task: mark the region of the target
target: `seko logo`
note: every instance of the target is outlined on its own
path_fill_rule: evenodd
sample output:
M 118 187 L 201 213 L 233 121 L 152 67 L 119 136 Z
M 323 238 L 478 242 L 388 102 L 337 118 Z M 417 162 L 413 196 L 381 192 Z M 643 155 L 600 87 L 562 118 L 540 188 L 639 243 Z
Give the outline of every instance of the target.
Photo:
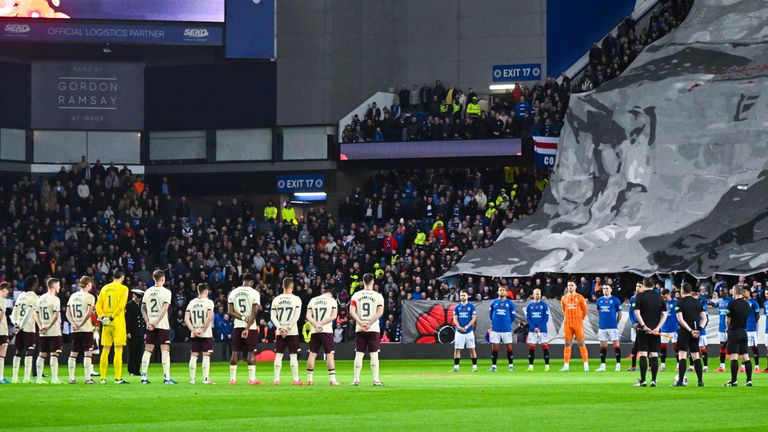
M 202 28 L 187 28 L 184 32 L 184 37 L 201 38 L 208 37 L 209 33 L 208 29 Z
M 31 29 L 29 25 L 21 24 L 9 24 L 5 25 L 4 30 L 7 33 L 13 33 L 17 34 L 26 33 L 30 32 Z

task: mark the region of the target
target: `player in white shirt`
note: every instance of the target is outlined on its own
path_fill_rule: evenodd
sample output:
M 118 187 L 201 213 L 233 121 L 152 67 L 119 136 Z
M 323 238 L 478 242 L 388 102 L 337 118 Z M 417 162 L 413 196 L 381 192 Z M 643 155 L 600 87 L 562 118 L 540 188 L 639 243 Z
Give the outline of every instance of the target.
M 245 273 L 242 278 L 242 286 L 234 289 L 228 294 L 228 313 L 234 320 L 234 328 L 231 338 L 230 379 L 229 384 L 236 385 L 237 366 L 240 352 L 245 352 L 248 366 L 249 385 L 261 385 L 260 381 L 256 380 L 255 357 L 258 341 L 258 325 L 255 318 L 261 309 L 260 302 L 260 294 L 253 286 L 255 282 L 253 275 Z
M 191 332 L 191 354 L 189 363 L 190 379 L 190 384 L 195 384 L 197 361 L 198 357 L 202 354 L 203 384 L 214 384 L 210 379 L 210 357 L 213 351 L 213 339 L 212 328 L 214 303 L 208 298 L 210 291 L 208 285 L 204 283 L 200 283 L 197 287 L 198 297 L 190 302 L 187 307 L 185 315 L 185 323 Z
M 384 300 L 381 294 L 373 290 L 374 276 L 367 272 L 363 277 L 364 289 L 353 293 L 350 304 L 350 315 L 356 324 L 356 349 L 354 363 L 354 380 L 350 385 L 358 387 L 364 356 L 367 349 L 369 353 L 374 386 L 382 386 L 379 376 L 380 327 L 379 320 L 383 314 Z
M 331 387 L 340 385 L 336 380 L 335 369 L 335 359 L 333 325 L 338 313 L 338 306 L 330 288 L 324 288 L 322 294 L 311 299 L 308 305 L 306 316 L 307 321 L 312 325 L 309 346 L 309 352 L 307 363 L 307 385 L 313 385 L 315 361 L 321 347 L 325 352 Z
M 22 355 L 24 358 L 24 369 L 23 382 L 27 383 L 31 382 L 31 375 L 33 364 L 33 358 L 36 345 L 36 324 L 34 319 L 35 311 L 38 305 L 39 299 L 35 292 L 38 287 L 38 280 L 36 276 L 30 276 L 25 279 L 24 284 L 25 292 L 20 295 L 15 302 L 11 317 L 11 321 L 17 327 L 17 333 L 15 337 L 15 355 L 13 361 L 13 368 L 12 383 L 19 383 L 18 377 Z
M 42 384 L 47 383 L 43 379 L 45 360 L 50 358 L 51 376 L 51 384 L 59 384 L 58 372 L 59 366 L 58 357 L 62 349 L 62 338 L 60 312 L 61 310 L 61 303 L 58 295 L 60 288 L 60 280 L 53 278 L 46 279 L 47 292 L 40 297 L 38 305 L 35 315 L 35 320 L 40 330 L 40 350 L 37 362 L 37 383 Z
M 165 279 L 165 273 L 161 270 L 154 270 L 153 275 L 154 285 L 146 290 L 142 302 L 142 314 L 147 326 L 147 331 L 145 337 L 145 351 L 142 358 L 141 369 L 141 384 L 150 384 L 147 375 L 148 369 L 155 346 L 159 344 L 161 349 L 161 361 L 163 370 L 164 384 L 178 384 L 170 377 L 170 339 L 168 315 L 168 310 L 172 297 L 171 291 L 164 287 Z
M 8 384 L 9 382 L 4 376 L 5 361 L 8 345 L 9 338 L 8 323 L 4 312 L 0 318 L 0 384 Z M 0 282 L 0 302 L 4 302 L 10 291 L 10 284 L 7 282 Z M 4 308 L 0 310 L 4 311 Z
M 78 282 L 81 290 L 71 295 L 67 304 L 66 315 L 68 320 L 72 326 L 72 342 L 70 354 L 68 361 L 69 383 L 76 384 L 75 373 L 78 355 L 82 352 L 84 357 L 83 360 L 85 379 L 85 384 L 95 384 L 91 377 L 93 342 L 93 326 L 90 315 L 94 309 L 96 299 L 91 293 L 93 286 L 93 279 L 88 276 L 82 276 Z
M 297 386 L 304 385 L 299 378 L 298 361 L 297 353 L 299 348 L 298 323 L 300 316 L 302 305 L 301 299 L 293 293 L 294 284 L 292 279 L 288 277 L 282 280 L 283 293 L 274 298 L 271 305 L 271 320 L 276 329 L 275 344 L 275 348 L 276 356 L 274 362 L 274 385 L 280 385 L 280 374 L 282 366 L 282 361 L 286 348 L 289 350 L 290 362 L 289 362 L 292 374 L 293 385 Z

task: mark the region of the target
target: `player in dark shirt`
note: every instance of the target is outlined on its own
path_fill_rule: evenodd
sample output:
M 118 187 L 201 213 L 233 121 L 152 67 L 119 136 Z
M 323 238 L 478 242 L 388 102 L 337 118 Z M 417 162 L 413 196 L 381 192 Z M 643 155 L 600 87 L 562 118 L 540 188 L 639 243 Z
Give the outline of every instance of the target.
M 640 367 L 640 379 L 634 386 L 646 387 L 646 376 L 650 357 L 651 381 L 650 386 L 655 387 L 659 367 L 660 335 L 659 331 L 668 315 L 666 305 L 662 297 L 653 291 L 654 284 L 652 279 L 644 278 L 641 292 L 635 296 L 633 307 L 634 313 L 638 321 L 637 340 L 638 355 Z
M 700 357 L 699 346 L 700 329 L 705 328 L 707 320 L 707 316 L 700 300 L 693 297 L 693 287 L 688 283 L 684 283 L 682 287 L 682 297 L 676 304 L 675 310 L 677 319 L 679 324 L 678 335 L 678 342 L 679 376 L 675 385 L 680 386 L 685 386 L 685 375 L 687 367 L 687 358 L 689 351 L 698 380 L 698 386 L 703 386 L 703 369 Z
M 737 386 L 737 379 L 739 367 L 739 355 L 743 360 L 747 379 L 746 386 L 752 386 L 752 363 L 749 356 L 747 348 L 747 331 L 746 333 L 747 320 L 752 311 L 750 304 L 743 297 L 743 285 L 737 285 L 732 289 L 733 299 L 728 305 L 726 322 L 728 330 L 727 350 L 730 357 L 731 379 L 724 386 Z

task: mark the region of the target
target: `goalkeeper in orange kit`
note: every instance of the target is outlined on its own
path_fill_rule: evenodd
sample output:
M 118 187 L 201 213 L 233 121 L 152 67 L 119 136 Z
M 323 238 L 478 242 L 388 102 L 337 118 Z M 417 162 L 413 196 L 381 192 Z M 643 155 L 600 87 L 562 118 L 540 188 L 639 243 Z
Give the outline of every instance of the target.
M 569 365 L 571 354 L 571 348 L 574 336 L 576 337 L 583 362 L 585 372 L 589 371 L 588 354 L 584 341 L 584 332 L 583 321 L 587 314 L 587 309 L 586 300 L 583 296 L 576 292 L 576 282 L 570 279 L 567 284 L 566 294 L 562 297 L 561 302 L 562 308 L 564 315 L 564 334 L 565 338 L 564 357 L 564 365 L 560 372 L 569 371 Z

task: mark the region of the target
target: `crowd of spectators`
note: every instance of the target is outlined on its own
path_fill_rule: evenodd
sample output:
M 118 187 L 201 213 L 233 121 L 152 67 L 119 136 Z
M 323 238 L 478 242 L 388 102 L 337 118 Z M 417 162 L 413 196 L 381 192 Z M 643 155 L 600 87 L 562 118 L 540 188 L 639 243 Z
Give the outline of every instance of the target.
M 629 66 L 645 47 L 666 35 L 683 21 L 689 12 L 693 4 L 693 0 L 665 0 L 652 13 L 649 20 L 648 26 L 639 30 L 634 18 L 626 17 L 618 27 L 616 35 L 608 34 L 599 44 L 595 42 L 589 52 L 589 66 L 585 72 L 573 88 L 573 93 L 580 93 L 592 90 L 619 75 Z
M 693 0 L 666 0 L 652 12 L 648 26 L 638 31 L 636 22 L 629 16 L 619 25 L 617 35 L 608 34 L 599 44 L 595 42 L 589 52 L 589 65 L 575 86 L 564 72 L 559 83 L 551 77 L 530 87 L 520 84 L 503 94 L 493 98 L 492 102 L 480 100 L 472 87 L 465 91 L 450 84 L 446 86 L 438 79 L 433 86 L 427 84 L 402 86 L 389 106 L 379 107 L 374 101 L 361 119 L 357 114 L 341 131 L 342 143 L 396 142 L 413 141 L 519 138 L 525 136 L 559 137 L 562 128 L 571 93 L 579 93 L 592 90 L 621 74 L 646 46 L 667 34 L 684 20 L 692 6 Z
M 225 205 L 221 200 L 209 210 L 195 209 L 185 197 L 175 197 L 165 178 L 149 186 L 126 167 L 90 165 L 84 161 L 49 178 L 23 179 L 0 191 L 0 279 L 9 281 L 14 291 L 8 302 L 9 309 L 23 288 L 25 276 L 60 277 L 62 306 L 77 289 L 76 279 L 83 274 L 95 277 L 97 288 L 109 281 L 109 273 L 119 266 L 125 270 L 130 288 L 147 289 L 153 269 L 164 269 L 174 298 L 170 308 L 173 339 L 184 342 L 190 336 L 182 321 L 186 304 L 195 296 L 196 285 L 204 281 L 211 286 L 216 309 L 214 333 L 224 350 L 234 326 L 227 312 L 227 292 L 238 286 L 244 272 L 255 274 L 264 309 L 258 318 L 260 339 L 267 344 L 274 340 L 274 330 L 269 322 L 270 305 L 284 276 L 293 278 L 304 305 L 325 287 L 332 287 L 341 311 L 335 324 L 336 340 L 345 341 L 354 331 L 347 312 L 352 293 L 360 286 L 364 272 L 375 275 L 375 286 L 386 298 L 382 329 L 386 341 L 399 342 L 402 305 L 405 300 L 458 300 L 459 289 L 467 289 L 474 300 L 494 299 L 499 281 L 483 277 L 465 276 L 441 281 L 437 278 L 459 261 L 467 250 L 491 246 L 507 224 L 535 212 L 549 173 L 509 167 L 503 169 L 421 170 L 379 171 L 339 203 L 337 218 L 325 207 L 308 208 L 299 217 L 288 205 L 276 212 L 271 204 L 259 212 L 249 198 L 233 198 Z M 507 279 L 512 299 L 525 301 L 537 287 L 546 298 L 557 299 L 562 295 L 568 275 L 538 275 L 528 278 Z M 615 294 L 625 301 L 635 288 L 625 275 L 581 275 L 577 290 L 592 302 L 600 295 L 602 283 L 612 284 Z M 71 327 L 62 313 L 64 335 L 68 335 Z
M 125 270 L 130 288 L 147 289 L 153 269 L 164 269 L 174 296 L 170 311 L 174 339 L 183 341 L 190 336 L 183 325 L 184 307 L 195 295 L 196 284 L 206 281 L 212 288 L 212 298 L 216 305 L 215 338 L 226 342 L 232 330 L 232 321 L 226 312 L 226 296 L 246 272 L 254 273 L 264 306 L 260 317 L 263 339 L 268 342 L 275 336 L 268 322 L 271 302 L 283 277 L 294 277 L 297 293 L 306 303 L 325 286 L 332 286 L 340 306 L 336 338 L 343 341 L 353 331 L 348 316 L 349 299 L 366 272 L 372 272 L 387 301 L 383 328 L 389 341 L 398 341 L 401 304 L 406 299 L 455 297 L 457 289 L 436 279 L 459 260 L 467 249 L 489 246 L 508 222 L 532 213 L 547 182 L 547 176 L 513 168 L 490 170 L 432 170 L 379 172 L 340 203 L 338 219 L 323 207 L 308 209 L 296 220 L 295 211 L 286 206 L 278 213 L 256 210 L 252 200 L 233 198 L 226 205 L 220 201 L 210 210 L 194 209 L 186 197 L 174 196 L 166 178 L 150 185 L 127 169 L 82 162 L 49 177 L 25 178 L 7 187 L 0 187 L 0 278 L 10 282 L 14 291 L 8 307 L 23 289 L 25 276 L 56 277 L 63 280 L 61 294 L 62 306 L 77 288 L 76 279 L 82 275 L 93 276 L 98 287 L 109 281 L 109 273 L 119 266 Z M 70 326 L 62 314 L 65 335 Z
M 470 276 L 443 281 L 436 279 L 459 261 L 467 250 L 490 246 L 508 223 L 533 213 L 548 181 L 548 173 L 514 168 L 475 170 L 394 170 L 378 172 L 339 203 L 338 214 L 323 207 L 307 209 L 298 219 L 290 204 L 279 211 L 270 204 L 263 212 L 247 197 L 218 203 L 209 211 L 193 207 L 185 196 L 174 196 L 166 178 L 149 185 L 127 167 L 88 163 L 86 159 L 49 177 L 25 178 L 11 185 L 0 185 L 0 279 L 9 281 L 14 289 L 8 308 L 23 289 L 26 275 L 62 278 L 62 306 L 76 289 L 79 275 L 93 276 L 99 288 L 117 266 L 125 269 L 130 288 L 146 289 L 153 269 L 162 268 L 175 297 L 170 312 L 174 340 L 183 342 L 190 336 L 183 324 L 184 307 L 194 297 L 197 283 L 209 283 L 216 306 L 215 339 L 226 343 L 234 325 L 226 310 L 226 296 L 246 272 L 254 273 L 264 308 L 259 317 L 261 341 L 270 343 L 275 335 L 268 320 L 270 304 L 283 277 L 292 277 L 304 305 L 324 287 L 332 287 L 340 307 L 335 336 L 340 341 L 350 336 L 353 328 L 348 315 L 349 299 L 367 271 L 372 273 L 386 301 L 382 330 L 386 341 L 399 341 L 402 301 L 426 299 L 457 300 L 459 288 L 467 289 L 475 300 L 494 298 L 497 281 Z M 518 137 L 524 134 L 558 136 L 570 94 L 570 81 L 549 79 L 530 88 L 518 87 L 497 99 L 487 113 L 479 108 L 476 93 L 470 88 L 465 92 L 437 81 L 433 87 L 402 89 L 389 108 L 371 107 L 363 120 L 356 119 L 341 133 L 345 142 Z M 590 52 L 591 71 L 587 74 L 594 85 L 616 76 L 646 45 L 675 27 L 689 11 L 691 0 L 667 0 L 648 28 L 636 36 L 634 23 L 625 19 L 617 38 L 609 37 Z M 508 280 L 513 298 L 525 299 L 538 287 L 547 298 L 558 298 L 563 292 L 567 275 L 545 275 Z M 594 300 L 602 283 L 613 283 L 616 294 L 625 299 L 634 287 L 624 285 L 617 274 L 580 278 L 579 292 Z M 69 324 L 62 313 L 64 333 L 69 334 Z
M 404 87 L 394 98 L 390 107 L 378 107 L 374 101 L 361 120 L 356 114 L 341 133 L 342 142 L 346 143 L 447 140 L 517 138 L 527 135 L 559 136 L 570 93 L 570 87 L 561 85 L 552 77 L 529 88 L 520 85 L 497 98 L 496 102 L 488 108 L 488 101 L 480 101 L 475 91 L 470 87 L 466 93 L 450 84 L 446 87 L 438 79 L 433 87 L 425 84 L 420 88 L 414 84 L 410 90 Z

